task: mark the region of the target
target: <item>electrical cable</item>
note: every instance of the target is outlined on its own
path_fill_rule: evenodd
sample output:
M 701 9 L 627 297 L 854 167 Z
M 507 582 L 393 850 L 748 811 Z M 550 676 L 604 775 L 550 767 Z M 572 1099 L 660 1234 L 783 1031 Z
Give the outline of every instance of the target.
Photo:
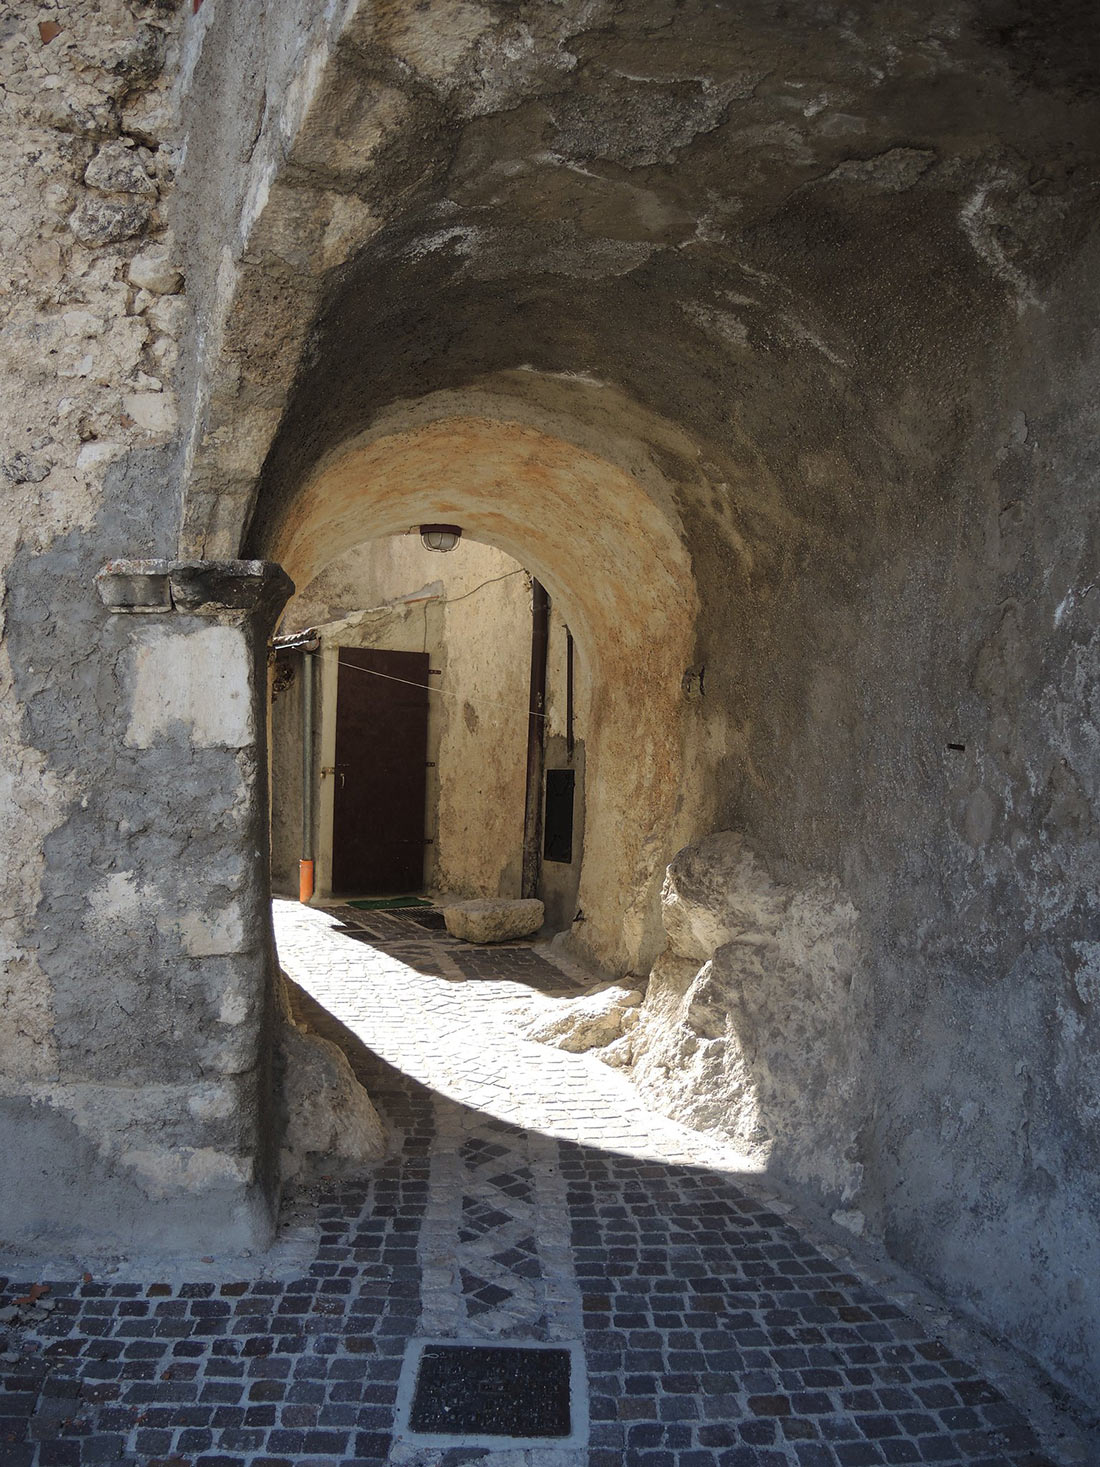
M 451 692 L 441 687 L 424 684 L 382 673 L 373 669 L 359 667 L 352 663 L 340 662 L 338 666 L 340 671 L 349 670 L 414 687 L 441 696 L 449 697 L 458 700 L 465 695 Z M 479 701 L 507 708 L 514 709 L 514 705 L 503 700 L 481 697 Z M 550 715 L 543 713 L 534 713 L 530 709 L 523 716 L 532 716 L 548 720 Z
M 516 570 L 491 579 L 481 583 L 462 595 L 451 597 L 445 596 L 441 598 L 445 606 L 468 598 L 486 587 L 519 574 L 529 574 L 524 568 L 520 567 Z
M 438 695 L 458 699 L 464 696 L 436 686 L 421 684 L 366 668 L 358 667 L 351 663 L 339 663 L 340 668 L 347 668 L 373 676 L 419 688 Z M 481 583 L 460 596 L 440 598 L 444 606 L 466 599 L 488 586 L 520 574 L 529 574 L 521 567 L 514 571 L 506 573 Z M 481 697 L 479 701 L 509 708 L 514 706 L 502 700 Z M 422 645 L 426 651 L 427 617 L 427 602 L 424 601 L 424 635 Z M 548 721 L 549 715 L 528 710 L 528 716 L 533 716 Z

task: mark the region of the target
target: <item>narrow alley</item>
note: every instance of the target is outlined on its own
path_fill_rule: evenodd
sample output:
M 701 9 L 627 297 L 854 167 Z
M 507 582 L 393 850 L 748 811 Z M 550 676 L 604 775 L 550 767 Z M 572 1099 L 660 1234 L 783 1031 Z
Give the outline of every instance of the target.
M 1037 1385 L 893 1276 L 854 1265 L 834 1240 L 813 1235 L 722 1144 L 645 1110 L 626 1078 L 594 1059 L 526 1041 L 524 1027 L 587 979 L 543 946 L 469 947 L 432 928 L 433 914 L 319 910 L 277 901 L 275 931 L 298 1022 L 340 1043 L 383 1114 L 394 1141 L 390 1157 L 363 1175 L 327 1182 L 292 1207 L 279 1245 L 263 1258 L 182 1260 L 171 1268 L 119 1260 L 42 1279 L 0 1278 L 0 1462 L 5 1467 L 80 1467 L 117 1462 L 152 1467 L 365 1467 L 369 1464 L 510 1467 L 848 1467 L 927 1462 L 950 1467 L 1040 1467 L 1097 1460 Z M 539 1445 L 524 1440 L 523 1412 L 537 1396 L 537 1369 L 513 1404 L 517 1430 L 494 1446 L 456 1430 L 441 1440 L 410 1429 L 408 1365 L 421 1340 L 574 1347 L 569 1427 Z

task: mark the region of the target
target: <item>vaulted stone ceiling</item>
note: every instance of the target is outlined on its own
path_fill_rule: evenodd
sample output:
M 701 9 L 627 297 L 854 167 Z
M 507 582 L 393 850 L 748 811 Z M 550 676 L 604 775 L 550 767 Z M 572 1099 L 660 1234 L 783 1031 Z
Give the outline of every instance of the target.
M 848 534 L 858 477 L 898 478 L 897 459 L 932 464 L 944 436 L 981 411 L 970 382 L 990 372 L 989 354 L 1072 259 L 1095 207 L 1099 120 L 1089 45 L 1098 24 L 1087 8 L 998 5 L 470 4 L 438 0 L 431 6 L 361 5 L 307 83 L 299 77 L 284 101 L 262 78 L 264 37 L 227 35 L 221 65 L 254 65 L 253 116 L 233 115 L 225 133 L 252 132 L 231 198 L 250 196 L 256 226 L 246 251 L 237 365 L 261 389 L 296 366 L 279 348 L 281 316 L 312 332 L 311 362 L 289 413 L 265 476 L 274 491 L 386 401 L 522 366 L 607 380 L 696 433 L 703 451 L 754 464 L 754 492 L 734 507 L 753 522 L 794 513 Z M 225 147 L 216 130 L 193 143 L 192 191 L 206 189 L 199 148 Z M 282 106 L 281 150 L 263 151 Z M 221 257 L 211 250 L 189 278 L 213 271 Z M 913 491 L 896 495 L 890 512 L 904 511 Z
M 491 398 L 495 414 L 660 479 L 700 595 L 692 663 L 704 669 L 705 805 L 781 878 L 793 913 L 824 887 L 852 907 L 859 952 L 802 954 L 813 1024 L 783 1033 L 793 1005 L 768 989 L 778 1028 L 762 1044 L 814 1045 L 845 1094 L 845 1125 L 802 1166 L 803 1133 L 788 1116 L 788 1174 L 813 1189 L 824 1171 L 846 1176 L 843 1199 L 902 1258 L 966 1297 L 1070 1378 L 1096 1380 L 1086 1341 L 1095 1321 L 1096 1107 L 1100 1020 L 1092 999 L 1100 881 L 1095 482 L 1100 117 L 1095 6 L 1029 3 L 855 4 L 495 3 L 359 4 L 322 23 L 303 0 L 256 21 L 246 6 L 216 11 L 195 72 L 181 214 L 189 290 L 204 328 L 194 351 L 183 543 L 186 554 L 267 553 L 282 543 L 310 476 L 356 434 L 425 427 L 438 399 L 460 416 Z M 828 1013 L 813 996 L 826 971 L 843 992 Z
M 308 76 L 254 101 L 240 185 L 254 223 L 230 313 L 223 397 L 215 379 L 211 432 L 196 456 L 198 523 L 207 475 L 225 550 L 238 544 L 248 505 L 257 505 L 246 545 L 261 551 L 318 459 L 387 409 L 438 390 L 498 386 L 548 411 L 566 383 L 576 388 L 570 412 L 605 435 L 629 437 L 679 489 L 676 507 L 699 583 L 706 588 L 697 659 L 711 669 L 711 693 L 739 713 L 728 732 L 725 811 L 761 822 L 770 840 L 860 880 L 881 880 L 881 860 L 856 851 L 839 830 L 863 818 L 893 824 L 896 793 L 865 774 L 884 768 L 877 703 L 887 669 L 913 646 L 907 620 L 951 616 L 970 577 L 976 600 L 994 604 L 1029 571 L 1021 537 L 1006 523 L 990 559 L 988 523 L 1051 469 L 1078 474 L 1089 433 L 1084 412 L 1089 319 L 1080 292 L 1094 293 L 1089 230 L 1096 217 L 1099 148 L 1093 17 L 1085 7 L 571 4 L 361 5 Z M 987 632 L 947 639 L 922 672 L 931 686 L 897 717 L 903 766 L 953 721 Z M 676 426 L 678 453 L 624 419 L 622 402 Z M 795 784 L 777 768 L 795 723 L 803 731 Z M 951 908 L 967 880 L 932 878 L 936 902 Z M 1069 583 L 1088 558 L 1081 546 L 1063 555 Z M 281 151 L 264 142 L 284 106 Z M 775 821 L 774 790 L 782 788 L 784 813 Z

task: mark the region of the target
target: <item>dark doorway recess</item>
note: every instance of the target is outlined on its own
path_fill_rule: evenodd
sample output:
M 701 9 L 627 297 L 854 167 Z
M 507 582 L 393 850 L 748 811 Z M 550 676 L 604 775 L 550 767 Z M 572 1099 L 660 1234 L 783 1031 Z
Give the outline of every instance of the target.
M 338 892 L 396 893 L 420 890 L 424 879 L 428 690 L 428 654 L 356 648 L 340 648 L 337 692 L 333 834 L 333 889 Z
M 575 781 L 575 772 L 570 769 L 554 769 L 546 771 L 546 792 L 544 822 L 544 860 L 571 864 L 573 857 L 573 824 Z
M 538 894 L 542 820 L 542 776 L 545 752 L 545 719 L 551 600 L 548 593 L 538 580 L 532 578 L 532 636 L 527 761 L 527 798 L 525 816 L 522 893 L 524 897 L 534 897 Z

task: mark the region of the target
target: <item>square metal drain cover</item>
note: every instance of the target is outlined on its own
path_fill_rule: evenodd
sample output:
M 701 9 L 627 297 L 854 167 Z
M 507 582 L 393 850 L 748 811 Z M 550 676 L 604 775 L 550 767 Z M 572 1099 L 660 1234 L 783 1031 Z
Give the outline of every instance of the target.
M 433 930 L 446 930 L 446 922 L 442 912 L 432 911 L 409 913 L 409 920 L 422 929 Z
M 583 1359 L 578 1346 L 467 1343 L 452 1341 L 412 1341 L 399 1402 L 398 1431 L 423 1442 L 505 1445 L 573 1445 L 587 1428 L 587 1400 L 583 1400 Z

